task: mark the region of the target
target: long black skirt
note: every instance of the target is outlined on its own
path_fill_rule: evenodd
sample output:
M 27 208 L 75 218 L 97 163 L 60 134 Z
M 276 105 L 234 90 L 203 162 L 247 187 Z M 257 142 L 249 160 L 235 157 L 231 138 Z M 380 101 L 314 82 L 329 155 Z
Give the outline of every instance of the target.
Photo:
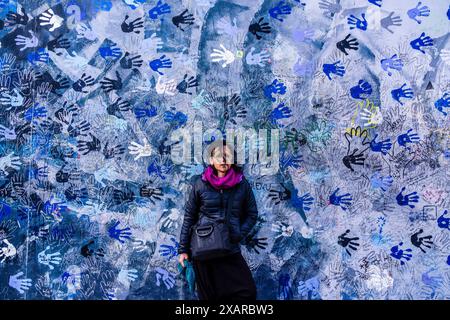
M 256 300 L 256 286 L 250 270 L 245 260 L 240 252 L 228 256 L 202 261 L 192 260 L 195 274 L 197 287 L 197 292 L 199 300 L 210 300 L 214 301 L 221 300 Z

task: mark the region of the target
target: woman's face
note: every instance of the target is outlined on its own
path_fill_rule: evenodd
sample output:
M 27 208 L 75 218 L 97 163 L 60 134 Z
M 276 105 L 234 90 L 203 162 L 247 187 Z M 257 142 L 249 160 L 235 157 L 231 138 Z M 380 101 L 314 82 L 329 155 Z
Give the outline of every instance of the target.
M 210 164 L 219 172 L 226 173 L 230 168 L 232 164 L 232 159 L 231 150 L 226 146 L 222 148 L 216 147 L 213 151 L 212 157 L 210 159 Z

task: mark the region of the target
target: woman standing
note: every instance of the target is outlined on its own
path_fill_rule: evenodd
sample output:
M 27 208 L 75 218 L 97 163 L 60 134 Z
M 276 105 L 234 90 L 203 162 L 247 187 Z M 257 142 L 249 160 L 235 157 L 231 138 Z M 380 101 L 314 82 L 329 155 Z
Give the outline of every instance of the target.
M 230 233 L 231 253 L 223 257 L 217 257 L 205 260 L 192 259 L 196 279 L 198 296 L 200 300 L 256 300 L 256 286 L 250 270 L 240 251 L 240 241 L 245 238 L 256 222 L 258 214 L 255 198 L 249 182 L 245 178 L 241 169 L 231 163 L 232 153 L 228 146 L 221 143 L 212 147 L 209 154 L 210 165 L 194 181 L 185 206 L 185 213 L 180 238 L 180 246 L 178 250 L 180 263 L 184 268 L 184 260 L 191 260 L 190 240 L 191 236 L 191 228 L 198 220 L 200 214 L 213 219 L 223 219 L 226 212 L 225 208 L 230 204 L 229 229 Z M 235 192 L 232 201 L 228 203 L 231 190 Z

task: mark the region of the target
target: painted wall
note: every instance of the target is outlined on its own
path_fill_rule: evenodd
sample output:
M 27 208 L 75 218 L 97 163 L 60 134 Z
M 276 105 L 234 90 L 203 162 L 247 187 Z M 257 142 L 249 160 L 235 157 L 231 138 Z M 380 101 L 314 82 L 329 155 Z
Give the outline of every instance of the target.
M 450 97 L 450 10 L 448 1 L 337 0 L 235 1 L 118 0 L 72 1 L 5 1 L 0 2 L 1 35 L 0 74 L 0 299 L 196 299 L 183 275 L 178 272 L 176 250 L 190 178 L 202 172 L 202 164 L 172 164 L 169 153 L 180 145 L 167 139 L 178 128 L 192 129 L 195 121 L 201 121 L 204 129 L 248 128 L 280 130 L 280 170 L 274 175 L 264 175 L 264 165 L 246 164 L 245 171 L 257 198 L 260 219 L 241 249 L 254 274 L 260 299 L 450 299 L 449 127 Z M 217 137 L 205 136 L 204 146 Z

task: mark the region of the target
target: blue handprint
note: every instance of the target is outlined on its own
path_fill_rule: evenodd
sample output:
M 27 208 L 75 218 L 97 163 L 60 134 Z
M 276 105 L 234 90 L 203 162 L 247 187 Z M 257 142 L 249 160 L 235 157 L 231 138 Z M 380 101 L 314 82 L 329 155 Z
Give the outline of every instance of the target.
M 179 111 L 175 113 L 170 111 L 166 111 L 165 113 L 164 111 L 164 121 L 167 122 L 168 122 L 174 125 L 174 129 L 177 129 L 187 123 L 187 115 Z
M 350 96 L 356 99 L 365 99 L 365 98 L 361 96 L 364 94 L 370 95 L 372 92 L 372 88 L 370 84 L 366 81 L 362 79 L 360 81 L 359 79 L 358 85 L 354 86 L 355 87 L 350 88 Z
M 380 172 L 378 171 L 372 175 L 371 178 L 371 185 L 373 189 L 379 188 L 383 191 L 387 191 L 391 186 L 393 182 L 393 177 L 391 176 L 381 176 Z
M 153 117 L 157 115 L 157 109 L 156 107 L 151 105 L 150 108 L 135 108 L 134 112 L 137 119 L 139 119 L 145 117 Z
M 157 72 L 161 75 L 163 75 L 164 74 L 157 69 L 161 68 L 170 68 L 172 67 L 172 63 L 170 59 L 169 58 L 165 59 L 166 55 L 162 55 L 159 59 L 155 59 L 149 62 L 149 65 L 152 70 Z
M 410 133 L 412 130 L 413 129 L 409 129 L 406 133 L 402 134 L 397 137 L 398 144 L 404 147 L 407 147 L 407 144 L 410 143 L 418 143 L 418 142 L 420 138 L 418 135 L 419 134 L 414 133 L 410 134 Z
M 152 20 L 158 19 L 158 16 L 163 14 L 170 13 L 171 11 L 171 7 L 166 3 L 162 3 L 162 0 L 159 0 L 156 5 L 156 6 L 149 10 L 149 15 Z
M 299 281 L 299 284 L 297 289 L 299 296 L 308 300 L 320 300 L 320 294 L 319 290 L 320 282 L 318 275 L 314 277 L 309 279 L 305 281 Z
M 280 170 L 283 171 L 291 167 L 296 169 L 300 167 L 300 163 L 302 160 L 303 155 L 298 155 L 287 153 L 282 153 L 280 160 Z
M 370 147 L 373 152 L 380 152 L 385 155 L 386 155 L 389 150 L 391 149 L 392 145 L 392 143 L 390 143 L 390 139 L 386 139 L 382 141 L 377 142 L 376 139 L 378 136 L 378 134 L 375 134 L 375 135 L 371 142 L 370 143 Z
M 264 87 L 264 95 L 272 101 L 275 102 L 276 100 L 277 99 L 273 97 L 272 94 L 278 94 L 276 93 L 283 95 L 286 93 L 286 87 L 283 82 L 278 82 L 278 80 L 276 78 L 272 83 Z
M 392 247 L 390 255 L 395 258 L 395 259 L 400 260 L 401 265 L 403 265 L 405 264 L 405 260 L 408 261 L 411 259 L 412 255 L 412 254 L 408 252 L 412 252 L 412 248 L 411 250 L 410 248 L 403 250 L 399 248 L 403 245 L 403 242 L 401 242 L 397 245 Z
M 140 4 L 143 4 L 147 1 L 145 0 L 123 0 L 125 4 L 129 6 L 132 10 L 134 10 L 138 8 Z
M 129 227 L 122 229 L 115 228 L 120 224 L 120 221 L 116 221 L 109 229 L 108 227 L 108 233 L 110 237 L 117 240 L 122 243 L 126 242 L 125 241 L 124 239 L 131 239 L 131 237 L 132 233 L 129 231 L 130 229 Z
M 292 291 L 290 278 L 289 274 L 281 274 L 279 278 L 278 295 L 280 300 L 290 300 L 292 297 Z
M 403 88 L 407 85 L 406 84 L 405 82 L 400 88 L 395 89 L 391 91 L 391 94 L 394 100 L 398 101 L 402 106 L 403 104 L 400 100 L 400 98 L 411 99 L 413 98 L 414 94 L 411 88 Z
M 397 203 L 401 206 L 410 206 L 408 207 L 413 208 L 416 206 L 410 203 L 415 203 L 419 202 L 419 197 L 417 194 L 417 192 L 413 192 L 409 194 L 405 195 L 403 195 L 403 191 L 407 188 L 405 187 L 403 187 L 400 192 L 396 197 Z
M 64 201 L 60 202 L 56 202 L 52 203 L 53 196 L 50 196 L 52 197 L 48 200 L 44 202 L 44 206 L 43 211 L 44 211 L 46 215 L 54 216 L 55 215 L 59 216 L 67 210 L 67 206 Z
M 363 31 L 367 30 L 368 23 L 365 17 L 365 13 L 361 14 L 362 19 L 360 19 L 353 15 L 353 14 L 349 16 L 347 20 L 349 25 L 350 25 L 350 30 L 357 28 L 363 30 Z
M 425 32 L 422 32 L 419 38 L 415 39 L 410 42 L 411 47 L 416 50 L 418 50 L 425 54 L 425 51 L 420 48 L 422 47 L 433 46 L 433 39 L 430 37 L 425 35 Z
M 166 259 L 171 259 L 173 257 L 177 256 L 177 251 L 179 247 L 179 244 L 174 237 L 171 237 L 170 239 L 173 243 L 173 245 L 166 245 L 164 244 L 160 246 L 159 252 L 162 256 L 166 256 L 168 258 Z
M 438 227 L 443 229 L 447 229 L 450 230 L 450 217 L 444 217 L 448 212 L 448 210 L 445 210 L 441 216 L 437 219 Z
M 330 75 L 332 73 L 337 75 L 341 77 L 344 75 L 345 71 L 345 67 L 340 65 L 339 66 L 340 60 L 339 60 L 332 64 L 324 64 L 323 67 L 323 71 L 327 76 L 329 80 L 333 80 L 332 79 Z
M 391 74 L 393 73 L 388 70 L 391 69 L 392 69 L 400 71 L 402 70 L 403 64 L 400 58 L 398 58 L 397 54 L 395 54 L 390 58 L 383 59 L 379 62 L 381 62 L 381 66 L 383 70 L 387 71 L 389 76 L 393 75 Z
M 407 14 L 408 16 L 419 24 L 421 24 L 422 21 L 416 18 L 419 17 L 425 17 L 430 15 L 430 9 L 426 6 L 419 7 L 422 3 L 423 2 L 418 2 L 418 4 L 413 8 L 407 11 Z
M 350 193 L 348 193 L 341 195 L 338 196 L 337 194 L 340 189 L 341 188 L 337 188 L 330 196 L 329 198 L 330 204 L 338 206 L 340 206 L 344 211 L 348 209 L 348 208 L 351 204 L 352 198 Z
M 94 12 L 103 11 L 110 11 L 113 5 L 111 1 L 105 0 L 94 0 L 93 3 Z
M 154 174 L 155 174 L 161 178 L 163 180 L 167 179 L 166 178 L 163 174 L 163 169 L 156 161 L 156 159 L 149 164 L 149 165 L 147 169 L 149 176 L 151 176 Z
M 121 49 L 118 47 L 114 47 L 117 45 L 114 43 L 110 46 L 100 47 L 99 50 L 100 55 L 104 58 L 106 59 L 108 57 L 121 57 L 122 53 Z
M 447 113 L 442 109 L 445 108 L 450 108 L 450 94 L 448 93 L 444 93 L 444 94 L 441 98 L 436 101 L 434 105 L 438 111 L 442 112 L 446 117 Z
M 280 17 L 279 16 L 291 14 L 291 7 L 282 0 L 274 7 L 270 9 L 269 10 L 269 14 L 271 17 L 280 21 L 283 22 L 284 20 Z
M 298 193 L 297 192 L 292 196 L 291 201 L 292 205 L 296 208 L 299 209 L 299 213 L 305 223 L 307 223 L 307 219 L 305 213 L 306 212 L 311 210 L 311 206 L 314 202 L 314 198 L 308 193 L 305 194 L 300 197 L 298 197 Z
M 447 15 L 449 21 L 450 19 L 450 4 L 449 7 L 447 11 Z
M 280 103 L 277 107 L 272 110 L 270 114 L 270 119 L 272 124 L 276 124 L 278 119 L 288 118 L 292 116 L 291 109 L 283 104 L 285 103 Z
M 11 215 L 12 211 L 12 210 L 11 206 L 7 203 L 3 201 L 0 201 L 0 222 L 5 218 L 9 217 Z
M 308 193 L 305 194 L 300 197 L 299 198 L 297 193 L 295 193 L 292 198 L 291 200 L 294 207 L 298 208 L 304 211 L 308 211 L 312 208 L 310 206 L 313 204 L 314 200 L 314 198 Z
M 34 106 L 28 109 L 27 110 L 24 115 L 24 118 L 28 121 L 30 121 L 35 118 L 42 118 L 47 116 L 47 111 L 45 107 L 43 106 L 39 106 L 39 104 L 37 102 Z
M 382 0 L 368 0 L 368 2 L 377 6 L 380 7 L 382 6 Z
M 41 48 L 35 52 L 31 52 L 27 55 L 27 59 L 31 64 L 35 65 L 36 62 L 42 62 L 47 63 L 49 59 L 49 55 L 48 52 L 46 52 L 45 48 Z

